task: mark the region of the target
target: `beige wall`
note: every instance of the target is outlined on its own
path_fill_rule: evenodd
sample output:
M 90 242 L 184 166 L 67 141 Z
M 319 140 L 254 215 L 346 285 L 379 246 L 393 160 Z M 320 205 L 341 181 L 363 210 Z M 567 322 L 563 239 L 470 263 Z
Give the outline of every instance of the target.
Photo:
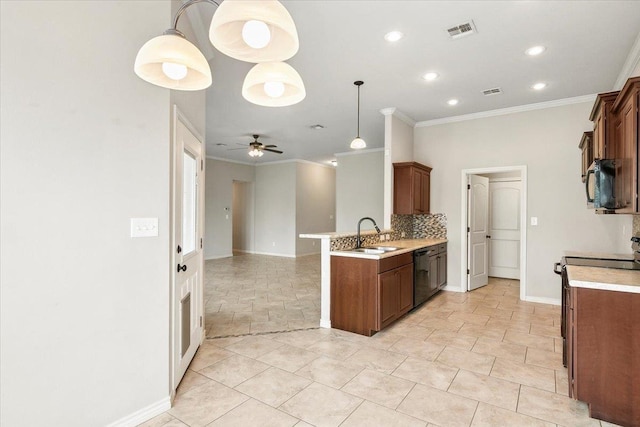
M 212 259 L 232 256 L 233 218 L 232 214 L 233 202 L 233 181 L 254 182 L 255 178 L 255 166 L 217 160 L 209 158 L 206 162 L 205 191 L 205 226 L 204 255 L 205 259 Z
M 301 234 L 335 231 L 336 173 L 335 168 L 306 162 L 298 162 L 296 174 L 296 256 L 321 252 L 319 242 L 315 239 L 304 239 L 297 237 Z
M 254 182 L 249 182 L 233 181 L 232 231 L 232 245 L 233 251 L 250 252 L 254 251 L 254 221 L 255 215 L 254 202 L 255 198 L 254 193 Z
M 350 153 L 346 155 L 338 155 L 338 164 L 336 172 L 336 232 L 355 232 L 359 218 L 368 216 L 373 218 L 381 227 L 384 223 L 384 153 L 381 149 L 362 152 Z M 363 229 L 374 229 L 370 222 L 363 223 Z
M 434 167 L 431 176 L 431 211 L 445 213 L 448 219 L 449 257 L 448 275 L 450 287 L 459 287 L 461 282 L 460 260 L 461 252 L 461 173 L 463 169 L 524 165 L 528 166 L 528 217 L 538 216 L 539 226 L 527 228 L 527 297 L 560 299 L 560 284 L 557 276 L 552 273 L 553 263 L 559 261 L 565 250 L 630 253 L 631 216 L 619 215 L 597 215 L 586 207 L 583 184 L 580 179 L 580 153 L 577 147 L 582 132 L 593 127 L 588 119 L 592 103 L 581 103 L 572 105 L 426 127 L 415 127 L 414 160 Z
M 171 3 L 160 1 L 4 1 L 0 2 L 1 146 L 1 271 L 0 426 L 105 426 L 151 405 L 169 401 L 169 270 L 170 92 L 140 80 L 133 72 L 133 62 L 140 46 L 166 28 L 171 18 Z M 130 238 L 130 217 L 158 217 L 159 237 Z M 198 118 L 188 117 L 198 125 Z
M 255 253 L 294 257 L 296 253 L 296 163 L 292 162 L 265 164 L 256 167 L 255 202 L 256 215 L 255 220 L 255 249 Z

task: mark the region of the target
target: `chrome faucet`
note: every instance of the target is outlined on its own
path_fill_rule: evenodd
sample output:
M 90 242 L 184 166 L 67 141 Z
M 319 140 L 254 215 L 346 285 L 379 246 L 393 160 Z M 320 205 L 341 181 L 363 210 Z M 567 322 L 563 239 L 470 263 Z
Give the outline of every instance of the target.
M 360 248 L 362 243 L 362 241 L 360 235 L 360 231 L 361 223 L 365 220 L 370 220 L 373 224 L 378 234 L 382 233 L 381 232 L 381 231 L 374 220 L 372 218 L 368 217 L 364 217 L 359 220 L 357 227 L 357 234 L 356 249 Z

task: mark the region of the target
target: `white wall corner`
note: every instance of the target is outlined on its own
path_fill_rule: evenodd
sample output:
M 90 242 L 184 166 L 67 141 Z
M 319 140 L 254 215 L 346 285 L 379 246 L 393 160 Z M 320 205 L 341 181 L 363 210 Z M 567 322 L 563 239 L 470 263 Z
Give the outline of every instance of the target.
M 171 400 L 169 395 L 159 401 L 147 406 L 108 425 L 107 427 L 134 427 L 157 416 L 170 409 L 171 409 Z
M 613 90 L 621 90 L 628 78 L 633 77 L 634 71 L 640 67 L 640 31 L 631 49 L 616 81 Z
M 416 121 L 404 113 L 400 111 L 395 107 L 388 108 L 380 109 L 380 113 L 386 116 L 390 115 L 395 117 L 401 120 L 410 126 L 415 128 Z

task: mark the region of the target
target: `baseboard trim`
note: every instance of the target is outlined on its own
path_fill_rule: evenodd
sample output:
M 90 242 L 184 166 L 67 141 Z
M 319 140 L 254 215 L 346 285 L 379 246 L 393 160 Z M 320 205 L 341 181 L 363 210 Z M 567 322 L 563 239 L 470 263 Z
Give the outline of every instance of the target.
M 157 416 L 171 408 L 171 400 L 169 395 L 161 400 L 145 407 L 112 423 L 106 427 L 134 427 Z
M 261 255 L 273 256 L 291 258 L 296 258 L 296 255 L 284 254 L 279 253 L 259 252 L 252 252 L 252 254 Z
M 321 328 L 325 328 L 330 329 L 331 327 L 331 322 L 332 321 L 328 320 L 321 319 L 320 322 L 320 326 Z
M 212 260 L 225 258 L 232 257 L 233 255 L 231 252 L 230 254 L 218 255 L 206 257 L 204 258 L 205 262 L 207 260 Z
M 538 297 L 526 296 L 524 300 L 528 302 L 540 303 L 553 305 L 560 306 L 561 304 L 561 299 L 542 297 Z
M 464 290 L 459 287 L 454 287 L 450 285 L 446 285 L 442 290 L 442 291 L 457 292 L 459 293 L 466 292 L 466 289 L 464 289 Z

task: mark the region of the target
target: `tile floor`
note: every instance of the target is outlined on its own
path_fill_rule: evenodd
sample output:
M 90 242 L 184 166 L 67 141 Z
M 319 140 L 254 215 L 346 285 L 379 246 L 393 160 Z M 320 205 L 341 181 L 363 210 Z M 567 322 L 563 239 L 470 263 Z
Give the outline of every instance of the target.
M 245 254 L 217 260 L 205 261 L 205 323 L 207 327 L 207 338 L 221 337 L 315 328 L 319 326 L 320 312 L 320 255 L 314 255 L 297 258 L 288 258 Z
M 470 293 L 443 292 L 384 331 L 370 338 L 334 329 L 315 329 L 212 339 L 207 339 L 198 352 L 178 390 L 173 409 L 142 425 L 146 427 L 209 426 L 430 426 L 607 426 L 611 424 L 589 418 L 586 405 L 567 397 L 567 372 L 562 366 L 559 307 L 518 301 L 519 285 L 517 281 L 491 279 L 490 284 Z M 278 268 L 279 261 L 264 263 L 264 268 L 279 274 L 267 274 L 266 290 L 270 283 L 282 284 L 280 275 L 293 285 L 274 289 L 286 289 L 289 296 L 299 270 L 286 261 Z M 233 300 L 221 304 L 242 304 L 243 294 L 232 292 Z M 247 277 L 255 284 L 256 269 Z M 232 274 L 234 267 L 229 265 L 226 274 Z

